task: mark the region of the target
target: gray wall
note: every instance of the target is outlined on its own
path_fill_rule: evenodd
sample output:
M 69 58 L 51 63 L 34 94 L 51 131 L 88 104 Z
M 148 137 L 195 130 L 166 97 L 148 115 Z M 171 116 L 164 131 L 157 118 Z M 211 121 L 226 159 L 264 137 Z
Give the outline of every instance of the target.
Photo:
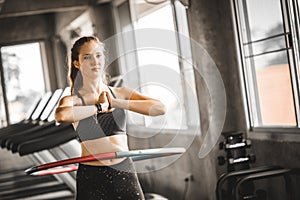
M 113 19 L 112 6 L 109 2 L 105 4 L 101 4 L 97 6 L 93 6 L 89 11 L 90 11 L 91 19 L 94 26 L 94 28 L 96 35 L 100 40 L 104 42 L 108 40 L 112 43 L 114 40 L 109 40 L 112 36 L 113 37 L 116 31 L 114 27 Z M 118 64 L 115 60 L 106 68 L 107 73 L 112 76 L 116 76 L 120 75 L 120 72 Z M 113 44 L 110 44 L 110 48 L 109 51 L 111 52 L 107 52 L 107 56 L 109 56 L 113 54 L 116 50 L 114 49 Z M 106 59 L 109 60 L 109 58 Z
M 191 38 L 195 40 L 205 49 L 215 62 L 221 74 L 224 83 L 227 99 L 227 106 L 226 119 L 224 127 L 224 131 L 241 130 L 245 129 L 245 117 L 242 101 L 241 90 L 239 78 L 239 68 L 237 60 L 234 35 L 234 27 L 232 23 L 232 16 L 230 0 L 214 0 L 210 1 L 200 0 L 193 0 L 189 9 L 188 10 L 188 14 L 190 33 Z M 206 99 L 200 94 L 204 91 L 202 89 L 204 84 L 200 78 L 198 78 L 197 83 L 199 93 L 201 112 L 203 113 L 202 117 L 207 117 L 205 110 L 209 107 Z M 203 58 L 193 55 L 196 62 L 200 63 Z M 201 67 L 205 67 L 202 64 Z
M 60 12 L 56 13 L 55 16 L 55 36 L 53 42 L 54 50 L 55 48 L 54 55 L 55 59 L 54 60 L 55 63 L 54 68 L 57 75 L 57 83 L 59 88 L 63 88 L 67 86 L 69 81 L 67 77 L 68 71 L 68 54 L 70 54 L 70 48 L 68 51 L 67 47 L 68 46 L 64 43 L 62 34 L 68 35 L 64 37 L 69 37 L 70 33 L 64 31 L 65 27 L 66 27 L 74 20 L 84 12 L 86 10 L 75 10 L 77 11 Z

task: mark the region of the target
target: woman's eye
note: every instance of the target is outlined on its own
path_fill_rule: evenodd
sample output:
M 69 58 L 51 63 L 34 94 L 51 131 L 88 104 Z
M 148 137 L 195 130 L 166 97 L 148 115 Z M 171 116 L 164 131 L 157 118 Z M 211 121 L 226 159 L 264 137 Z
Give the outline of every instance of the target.
M 96 57 L 97 58 L 101 58 L 101 54 L 97 54 Z
M 92 57 L 89 55 L 85 55 L 84 58 L 86 60 L 90 59 Z

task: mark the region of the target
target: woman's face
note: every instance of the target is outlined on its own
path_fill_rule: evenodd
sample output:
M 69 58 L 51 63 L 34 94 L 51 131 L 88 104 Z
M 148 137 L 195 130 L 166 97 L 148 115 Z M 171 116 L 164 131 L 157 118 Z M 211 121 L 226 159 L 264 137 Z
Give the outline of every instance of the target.
M 91 79 L 95 79 L 100 78 L 104 69 L 104 61 L 103 48 L 98 42 L 94 41 L 90 41 L 83 44 L 80 49 L 79 56 L 78 66 L 84 78 L 85 77 Z

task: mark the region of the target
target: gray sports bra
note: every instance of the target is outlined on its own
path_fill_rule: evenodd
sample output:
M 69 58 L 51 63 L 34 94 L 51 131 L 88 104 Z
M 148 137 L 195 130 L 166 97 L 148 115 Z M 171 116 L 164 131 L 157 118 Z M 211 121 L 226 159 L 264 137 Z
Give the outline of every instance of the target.
M 80 120 L 77 127 L 76 131 L 77 133 L 78 139 L 80 142 L 88 140 L 98 139 L 99 138 L 113 135 L 126 134 L 126 115 L 124 109 L 116 108 L 111 112 L 97 114 L 97 116 L 91 116 L 87 118 Z M 82 100 L 83 105 L 86 105 L 84 100 L 80 93 L 78 91 L 74 93 Z M 116 97 L 110 88 L 109 89 L 113 97 L 116 98 Z

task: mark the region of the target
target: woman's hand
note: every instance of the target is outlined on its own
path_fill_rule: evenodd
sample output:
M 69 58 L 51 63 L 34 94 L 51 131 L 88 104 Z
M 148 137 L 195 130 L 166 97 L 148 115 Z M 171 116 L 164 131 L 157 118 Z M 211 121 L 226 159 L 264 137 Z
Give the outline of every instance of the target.
M 99 96 L 96 103 L 100 103 L 100 104 L 102 108 L 102 112 L 109 112 L 111 109 L 112 98 L 109 92 L 107 91 L 103 91 Z

